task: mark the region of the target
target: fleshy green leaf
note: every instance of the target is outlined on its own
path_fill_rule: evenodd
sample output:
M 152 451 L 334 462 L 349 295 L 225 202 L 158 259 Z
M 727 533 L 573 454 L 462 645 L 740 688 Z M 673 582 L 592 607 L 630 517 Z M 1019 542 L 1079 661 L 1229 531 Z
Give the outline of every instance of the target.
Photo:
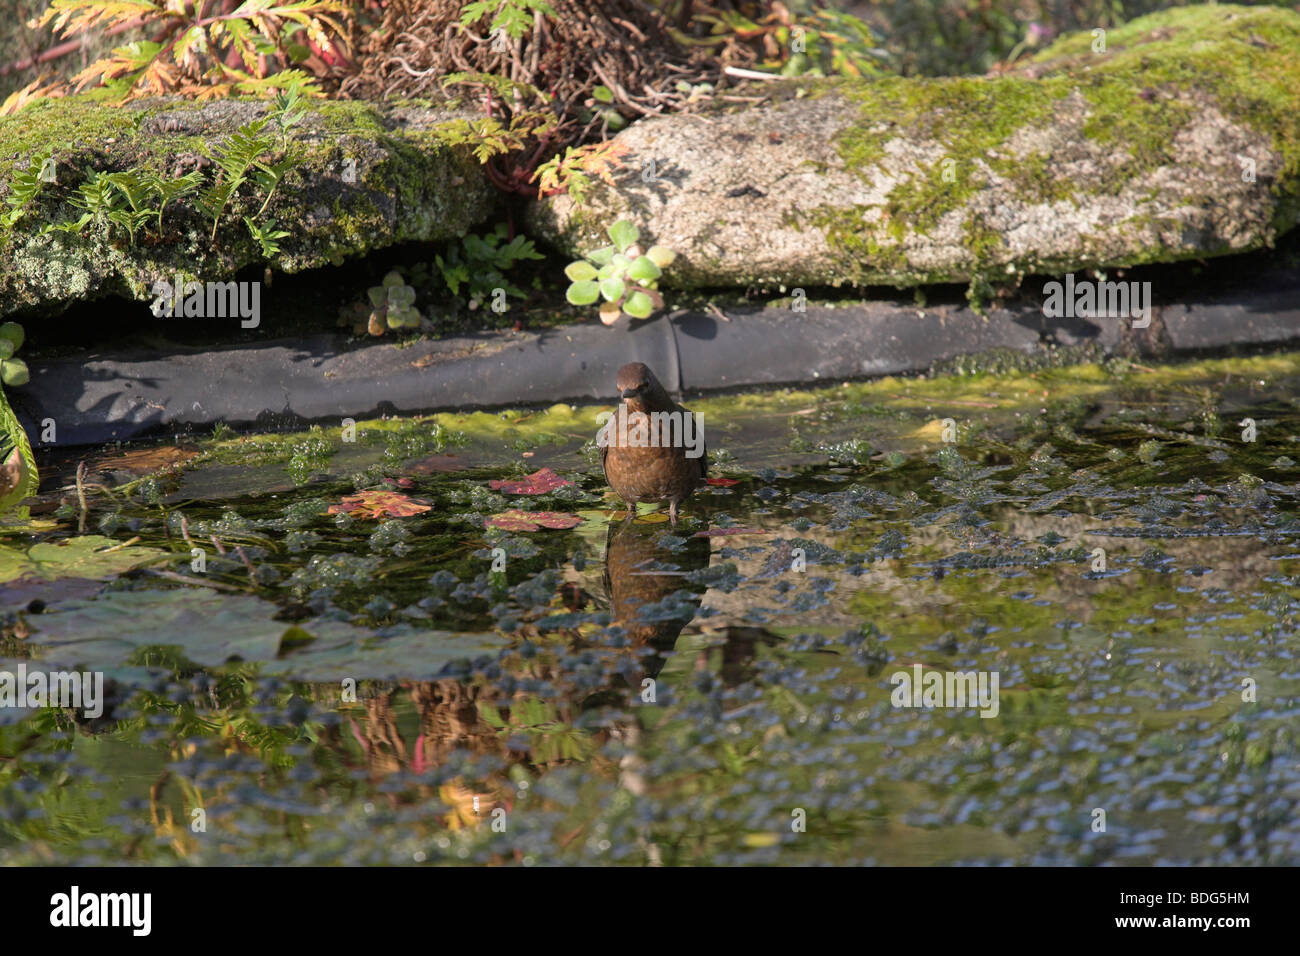
M 24 360 L 17 358 L 9 358 L 0 363 L 0 376 L 5 386 L 19 386 L 27 384 L 29 380 L 29 372 Z
M 7 322 L 0 326 L 0 339 L 5 339 L 11 342 L 15 353 L 22 346 L 25 340 L 25 333 L 23 327 L 19 324 L 15 322 Z
M 617 250 L 612 246 L 605 246 L 597 249 L 587 254 L 586 258 L 597 265 L 602 266 L 609 263 Z
M 636 318 L 647 318 L 653 312 L 654 304 L 650 297 L 644 292 L 637 291 L 629 295 L 622 309 L 629 315 Z
M 677 254 L 672 250 L 660 245 L 654 245 L 646 252 L 646 256 L 658 266 L 662 269 L 670 265 L 675 259 Z
M 615 277 L 610 277 L 601 282 L 600 289 L 601 295 L 609 302 L 614 302 L 620 300 L 624 294 L 625 288 L 624 282 L 621 278 Z
M 620 220 L 609 227 L 608 232 L 620 252 L 624 251 L 638 240 L 640 234 L 636 226 L 625 220 Z
M 630 278 L 640 281 L 652 281 L 658 278 L 662 274 L 660 268 L 646 254 L 635 259 L 629 267 L 627 274 Z
M 572 304 L 581 306 L 595 303 L 600 295 L 600 284 L 593 280 L 585 280 L 576 282 L 569 286 L 566 295 L 567 300 Z
M 584 260 L 579 260 L 570 263 L 564 270 L 567 278 L 574 282 L 591 280 L 597 277 L 597 270 L 592 264 Z

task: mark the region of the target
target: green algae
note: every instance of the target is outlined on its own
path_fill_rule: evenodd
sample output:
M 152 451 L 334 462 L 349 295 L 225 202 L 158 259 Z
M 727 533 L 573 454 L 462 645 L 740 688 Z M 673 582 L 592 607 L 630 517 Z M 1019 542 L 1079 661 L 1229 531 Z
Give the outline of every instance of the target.
M 229 499 L 122 505 L 146 546 L 170 551 L 186 576 L 180 517 L 195 540 L 241 541 L 261 583 L 232 555 L 209 554 L 209 580 L 249 593 L 182 597 L 211 617 L 229 612 L 209 642 L 198 631 L 115 655 L 103 634 L 94 652 L 120 686 L 110 712 L 98 723 L 54 709 L 0 724 L 0 862 L 680 864 L 803 863 L 1293 864 L 1300 856 L 1295 798 L 1296 764 L 1297 486 L 1260 467 L 1297 443 L 1296 353 L 1140 367 L 1087 365 L 719 396 L 689 402 L 727 435 L 743 484 L 700 491 L 689 511 L 748 532 L 701 541 L 650 519 L 493 539 L 482 531 L 483 509 L 525 500 L 487 488 L 521 462 L 508 446 L 520 436 L 593 432 L 596 405 L 357 423 L 375 456 L 406 428 L 465 432 L 458 456 L 493 450 L 487 466 L 448 474 L 413 472 L 407 493 L 433 502 L 431 512 L 399 520 L 335 522 L 324 507 L 350 488 L 343 479 Z M 999 673 L 999 713 L 892 705 L 894 675 L 917 667 Z M 794 418 L 818 441 L 839 437 L 907 452 L 887 469 L 873 452 L 839 465 L 816 453 L 805 467 L 765 455 L 767 434 L 785 434 Z M 21 643 L 29 661 L 61 662 L 58 598 L 49 610 L 7 616 L 0 654 Z M 79 621 L 104 597 L 157 622 L 175 583 L 127 575 L 106 596 L 72 607 Z M 1106 460 L 1103 449 L 1134 450 L 1149 439 L 1163 444 L 1155 463 Z M 561 473 L 594 491 L 601 483 L 569 447 Z M 650 622 L 618 610 L 622 582 L 648 601 Z M 696 615 L 675 632 L 654 630 L 683 605 Z M 276 456 L 333 428 L 277 438 Z M 1258 443 L 1237 440 L 1241 415 L 1261 423 Z M 956 443 L 940 439 L 943 417 L 962 418 Z M 196 806 L 209 809 L 207 833 L 187 826 Z M 709 593 L 697 609 L 682 595 L 684 582 Z M 1089 828 L 1096 806 L 1111 815 L 1108 832 Z M 213 450 L 235 455 L 240 440 L 222 435 Z M 791 570 L 792 548 L 808 553 L 805 572 Z M 558 491 L 526 506 L 562 507 Z M 1259 702 L 1243 699 L 1243 679 L 1254 681 Z M 509 559 L 493 572 L 493 541 Z

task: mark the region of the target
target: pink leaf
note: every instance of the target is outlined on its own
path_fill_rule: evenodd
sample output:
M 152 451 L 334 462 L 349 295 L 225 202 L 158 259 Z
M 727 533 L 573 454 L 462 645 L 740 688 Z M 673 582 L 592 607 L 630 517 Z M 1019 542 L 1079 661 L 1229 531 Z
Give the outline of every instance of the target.
M 543 527 L 555 529 L 566 529 L 575 527 L 584 520 L 576 515 L 554 512 L 532 512 L 513 509 L 485 519 L 485 527 L 492 527 L 507 531 L 526 532 L 534 532 Z
M 418 514 L 432 509 L 429 504 L 399 493 L 380 490 L 368 490 L 352 496 L 344 496 L 339 504 L 331 505 L 328 510 L 329 514 L 347 513 L 359 517 L 378 519 L 385 516 L 402 517 Z
M 536 472 L 518 480 L 489 480 L 489 486 L 495 490 L 501 490 L 510 494 L 539 495 L 546 494 L 566 485 L 573 485 L 572 481 L 563 479 L 547 466 Z

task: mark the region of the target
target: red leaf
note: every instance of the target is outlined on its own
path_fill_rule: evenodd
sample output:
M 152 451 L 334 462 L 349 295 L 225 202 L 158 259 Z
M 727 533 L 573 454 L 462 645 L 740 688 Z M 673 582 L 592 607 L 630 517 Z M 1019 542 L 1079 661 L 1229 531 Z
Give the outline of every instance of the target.
M 700 531 L 695 533 L 695 537 L 710 537 L 743 534 L 761 534 L 765 533 L 762 529 L 748 528 L 727 527 L 725 528 L 716 528 Z
M 545 467 L 536 472 L 518 480 L 489 480 L 490 488 L 512 494 L 537 495 L 546 494 L 566 485 L 573 485 L 572 481 L 561 479 L 550 467 Z
M 485 527 L 493 527 L 508 531 L 525 532 L 534 532 L 543 527 L 555 529 L 566 529 L 575 527 L 584 520 L 576 515 L 554 512 L 531 512 L 513 509 L 485 519 Z
M 740 483 L 739 480 L 720 477 L 716 477 L 707 479 L 707 484 L 713 486 L 728 487 L 736 485 Z
M 327 513 L 331 514 L 346 513 L 359 517 L 378 519 L 385 516 L 396 517 L 409 516 L 432 510 L 429 504 L 402 494 L 380 490 L 368 490 L 355 495 L 344 496 L 339 504 L 331 505 Z

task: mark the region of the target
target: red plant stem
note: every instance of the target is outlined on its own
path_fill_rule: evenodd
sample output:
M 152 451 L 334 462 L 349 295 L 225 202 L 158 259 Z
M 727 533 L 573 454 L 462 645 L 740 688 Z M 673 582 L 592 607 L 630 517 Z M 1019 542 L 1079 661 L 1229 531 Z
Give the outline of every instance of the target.
M 85 37 L 66 41 L 50 48 L 32 57 L 0 66 L 0 76 L 28 69 L 35 65 L 59 58 L 81 48 Z M 106 37 L 116 35 L 141 25 L 145 22 L 143 17 L 138 17 L 108 29 L 103 33 Z

